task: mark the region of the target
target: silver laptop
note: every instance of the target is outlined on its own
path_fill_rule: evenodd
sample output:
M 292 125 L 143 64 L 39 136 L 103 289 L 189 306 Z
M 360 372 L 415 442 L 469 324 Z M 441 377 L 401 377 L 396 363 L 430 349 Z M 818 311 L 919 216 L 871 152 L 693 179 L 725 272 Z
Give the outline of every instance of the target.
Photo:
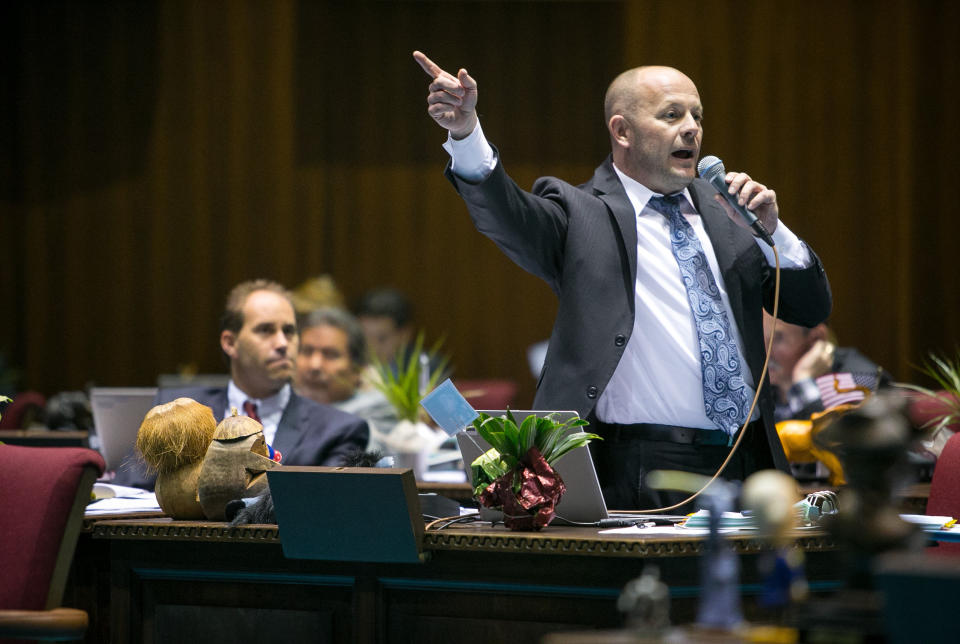
M 559 525 L 566 524 L 594 524 L 609 517 L 592 459 L 588 447 L 584 446 L 567 453 L 554 464 L 567 489 L 556 508 L 556 515 L 552 523 Z M 471 482 L 471 463 L 491 447 L 471 426 L 456 435 L 468 481 Z M 553 413 L 558 420 L 563 421 L 579 417 L 576 411 L 566 411 L 552 412 L 548 411 L 510 410 L 519 423 L 532 413 L 541 418 Z M 481 518 L 490 521 L 502 522 L 502 513 L 481 507 Z M 506 410 L 480 410 L 491 416 L 502 416 L 506 414 Z M 574 433 L 584 428 L 573 428 Z
M 107 470 L 117 470 L 134 446 L 139 428 L 146 414 L 153 406 L 157 391 L 156 387 L 93 387 L 90 392 L 95 435 L 91 439 L 91 446 L 99 450 L 105 459 Z

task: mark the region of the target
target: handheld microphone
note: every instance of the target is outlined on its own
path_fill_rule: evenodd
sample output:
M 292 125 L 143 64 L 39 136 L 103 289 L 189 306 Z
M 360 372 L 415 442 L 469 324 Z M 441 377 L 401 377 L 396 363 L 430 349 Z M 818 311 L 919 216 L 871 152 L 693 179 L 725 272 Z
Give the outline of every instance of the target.
M 769 246 L 773 247 L 775 244 L 770 235 L 755 215 L 737 202 L 736 198 L 728 192 L 729 187 L 724 179 L 726 172 L 723 162 L 715 156 L 709 155 L 703 157 L 698 164 L 697 169 L 699 176 L 710 183 L 742 217 L 746 222 Z

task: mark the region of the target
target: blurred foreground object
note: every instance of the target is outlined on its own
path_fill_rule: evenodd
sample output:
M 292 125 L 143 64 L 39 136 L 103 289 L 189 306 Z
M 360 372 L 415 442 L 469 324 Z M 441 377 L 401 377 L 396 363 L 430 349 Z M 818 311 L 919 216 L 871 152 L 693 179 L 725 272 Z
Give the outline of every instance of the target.
M 669 588 L 660 578 L 659 567 L 649 564 L 644 567 L 642 575 L 630 581 L 624 588 L 617 600 L 617 609 L 624 614 L 626 628 L 648 637 L 666 632 L 670 624 L 669 616 L 670 606 Z
M 836 536 L 853 547 L 854 551 L 868 556 L 889 550 L 919 545 L 917 532 L 914 527 L 900 519 L 898 509 L 893 499 L 893 492 L 910 482 L 911 471 L 907 457 L 908 449 L 916 436 L 906 417 L 903 397 L 891 392 L 875 395 L 857 409 L 843 415 L 815 435 L 813 444 L 838 455 L 849 485 L 839 493 L 839 513 L 827 525 Z M 854 587 L 861 587 L 858 581 Z
M 700 573 L 702 592 L 697 614 L 696 627 L 713 630 L 732 631 L 742 628 L 744 621 L 742 616 L 739 589 L 739 559 L 725 539 L 719 534 L 719 526 L 723 513 L 731 510 L 738 485 L 718 479 L 708 486 L 702 496 L 704 507 L 710 511 L 709 533 L 707 540 L 706 552 L 702 560 Z
M 779 613 L 777 621 L 782 622 L 784 617 L 783 613 L 795 602 L 806 599 L 808 590 L 803 568 L 804 562 L 803 551 L 793 547 L 789 532 L 797 526 L 797 506 L 798 494 L 796 481 L 791 476 L 777 470 L 762 470 L 745 479 L 741 493 L 741 501 L 744 508 L 752 513 L 761 535 L 770 542 L 772 550 L 761 555 L 759 565 L 764 581 L 760 605 Z
M 873 565 L 877 557 L 886 552 L 917 550 L 925 543 L 925 538 L 917 527 L 903 521 L 893 497 L 894 491 L 909 482 L 912 471 L 908 456 L 910 445 L 917 437 L 906 416 L 904 398 L 896 392 L 879 392 L 858 408 L 842 416 L 818 433 L 814 439 L 815 444 L 836 454 L 842 463 L 848 484 L 839 494 L 839 509 L 836 515 L 824 517 L 822 524 L 832 533 L 846 553 L 845 588 L 827 601 L 808 602 L 800 609 L 798 619 L 803 641 L 881 641 L 885 629 L 883 621 L 883 598 L 874 588 Z

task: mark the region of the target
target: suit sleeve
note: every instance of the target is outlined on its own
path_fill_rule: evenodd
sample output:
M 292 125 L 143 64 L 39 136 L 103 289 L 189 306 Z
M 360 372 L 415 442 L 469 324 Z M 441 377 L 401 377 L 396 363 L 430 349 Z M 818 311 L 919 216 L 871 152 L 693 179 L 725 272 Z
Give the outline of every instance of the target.
M 803 269 L 781 269 L 781 277 L 779 319 L 790 323 L 807 327 L 812 327 L 827 320 L 832 310 L 832 292 L 823 265 L 811 249 L 812 265 Z M 764 283 L 764 308 L 769 312 L 773 313 L 775 277 L 775 267 L 769 267 Z
M 366 421 L 358 418 L 343 425 L 336 433 L 336 439 L 332 441 L 317 465 L 336 467 L 346 465 L 358 453 L 366 450 L 369 440 L 369 428 Z
M 445 174 L 465 201 L 477 230 L 489 238 L 515 263 L 525 270 L 543 279 L 557 292 L 563 259 L 563 253 L 568 223 L 568 211 L 560 181 L 552 178 L 545 178 L 538 180 L 532 193 L 522 190 L 504 171 L 502 162 L 498 162 L 490 175 L 476 184 L 458 177 L 447 167 Z

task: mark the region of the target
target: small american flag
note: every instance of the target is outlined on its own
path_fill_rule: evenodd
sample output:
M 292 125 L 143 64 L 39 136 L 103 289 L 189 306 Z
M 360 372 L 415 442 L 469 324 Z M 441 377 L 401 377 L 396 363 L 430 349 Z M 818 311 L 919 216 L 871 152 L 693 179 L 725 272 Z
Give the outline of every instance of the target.
M 843 404 L 853 404 L 863 401 L 877 386 L 877 376 L 868 374 L 844 372 L 840 373 L 831 373 L 817 378 L 815 382 L 819 390 L 824 409 L 828 409 Z

